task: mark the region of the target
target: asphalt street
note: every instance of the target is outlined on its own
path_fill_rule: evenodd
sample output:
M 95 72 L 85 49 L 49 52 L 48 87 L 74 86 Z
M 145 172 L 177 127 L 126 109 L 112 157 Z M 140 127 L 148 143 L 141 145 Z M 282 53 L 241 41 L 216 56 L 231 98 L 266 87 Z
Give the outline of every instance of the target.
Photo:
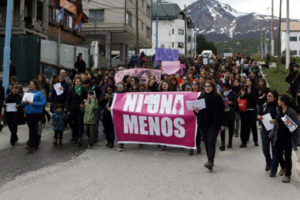
M 53 147 L 52 142 L 53 133 L 50 123 L 44 127 L 41 146 L 39 151 L 29 154 L 25 151 L 24 146 L 28 136 L 28 126 L 19 126 L 19 133 L 20 141 L 18 145 L 10 148 L 8 128 L 4 128 L 0 135 L 0 199 L 11 200 L 31 199 L 36 200 L 53 200 L 60 199 L 64 200 L 99 199 L 103 200 L 110 199 L 126 200 L 145 199 L 210 199 L 231 200 L 235 199 L 248 200 L 267 200 L 300 199 L 300 184 L 293 180 L 289 185 L 281 182 L 282 177 L 270 178 L 264 170 L 264 159 L 260 146 L 255 148 L 251 141 L 247 149 L 239 149 L 239 138 L 234 138 L 234 148 L 223 152 L 217 151 L 214 172 L 208 172 L 203 166 L 206 161 L 206 157 L 204 153 L 200 155 L 188 156 L 188 151 L 183 149 L 168 148 L 166 152 L 155 146 L 144 145 L 141 149 L 138 145 L 125 145 L 125 152 L 118 152 L 117 148 L 111 149 L 106 148 L 103 133 L 99 143 L 92 149 L 78 146 L 69 142 L 70 136 L 70 130 L 65 131 L 64 143 L 62 147 Z

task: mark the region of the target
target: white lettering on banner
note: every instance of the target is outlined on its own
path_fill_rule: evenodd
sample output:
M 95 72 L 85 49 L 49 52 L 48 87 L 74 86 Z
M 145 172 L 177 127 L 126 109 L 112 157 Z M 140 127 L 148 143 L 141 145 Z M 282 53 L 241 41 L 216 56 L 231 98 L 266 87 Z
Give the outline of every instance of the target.
M 172 111 L 172 114 L 177 114 L 184 115 L 184 96 L 182 95 L 176 95 L 175 98 Z
M 130 112 L 134 112 L 136 105 L 137 100 L 137 96 L 136 94 L 132 96 L 131 94 L 127 94 L 126 96 L 126 100 L 123 108 L 123 111 L 128 111 L 128 108 Z
M 129 134 L 127 133 L 133 134 L 133 130 L 134 128 L 134 133 L 137 134 L 138 134 L 139 131 L 138 126 L 137 116 L 133 115 L 131 116 L 131 120 L 129 115 L 123 115 L 124 125 L 124 133 Z
M 150 135 L 154 135 L 154 131 L 156 136 L 160 136 L 160 126 L 159 117 L 155 117 L 154 119 L 156 120 L 153 120 L 153 117 L 149 117 L 148 122 L 149 120 L 149 131 Z
M 184 138 L 185 136 L 185 130 L 183 126 L 180 125 L 185 125 L 185 121 L 181 118 L 176 118 L 174 121 L 174 127 L 178 129 L 179 130 L 175 130 L 174 133 L 176 137 L 180 138 Z
M 161 124 L 162 134 L 166 137 L 168 137 L 172 136 L 173 130 L 172 120 L 169 118 L 167 117 L 165 117 L 161 119 Z
M 159 105 L 160 97 L 160 95 L 153 95 L 156 100 L 157 98 L 158 102 L 155 104 L 148 104 L 147 108 L 147 112 L 151 114 L 154 114 L 158 112 L 159 107 L 160 103 Z
M 124 133 L 127 134 L 137 134 L 144 135 L 157 136 L 161 136 L 161 134 L 166 137 L 169 137 L 174 136 L 178 138 L 184 138 L 186 133 L 184 127 L 181 125 L 185 125 L 185 123 L 184 119 L 180 118 L 175 118 L 174 121 L 171 118 L 167 117 L 160 118 L 158 117 L 153 118 L 153 117 L 130 115 L 125 115 L 127 114 L 123 115 L 124 125 Z
M 147 128 L 147 123 L 146 125 L 145 120 L 147 120 L 147 117 L 145 116 L 139 116 L 139 120 L 140 132 L 141 135 L 148 135 L 148 131 L 145 130 L 146 126 Z
M 173 99 L 173 95 L 162 95 L 161 102 L 160 112 L 158 113 L 163 114 L 171 114 L 172 104 Z
M 142 94 L 140 95 L 139 96 L 137 107 L 135 112 L 139 112 L 140 113 L 142 109 L 144 99 L 144 95 Z

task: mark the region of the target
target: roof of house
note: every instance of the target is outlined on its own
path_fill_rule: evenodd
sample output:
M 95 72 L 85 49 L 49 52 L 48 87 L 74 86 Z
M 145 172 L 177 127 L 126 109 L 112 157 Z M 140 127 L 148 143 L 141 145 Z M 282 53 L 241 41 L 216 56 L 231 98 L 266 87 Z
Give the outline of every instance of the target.
M 169 20 L 178 19 L 178 15 L 183 12 L 182 11 L 178 5 L 178 4 L 175 3 L 162 2 L 158 3 L 158 14 L 159 20 Z M 152 18 L 153 20 L 156 19 L 156 2 L 154 2 L 152 6 Z
M 300 31 L 300 22 L 290 22 L 290 31 Z M 286 26 L 286 22 L 282 22 L 281 25 L 281 29 L 282 31 L 286 31 L 287 27 Z

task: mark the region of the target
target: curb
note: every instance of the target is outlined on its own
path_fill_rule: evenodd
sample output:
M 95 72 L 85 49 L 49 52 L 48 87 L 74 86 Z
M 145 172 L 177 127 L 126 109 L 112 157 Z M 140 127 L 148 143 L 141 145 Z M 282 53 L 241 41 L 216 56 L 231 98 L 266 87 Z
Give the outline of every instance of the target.
M 292 158 L 292 162 L 293 164 L 292 169 L 293 167 L 292 172 L 292 177 L 295 181 L 300 183 L 300 150 L 296 150 L 298 151 L 293 151 Z

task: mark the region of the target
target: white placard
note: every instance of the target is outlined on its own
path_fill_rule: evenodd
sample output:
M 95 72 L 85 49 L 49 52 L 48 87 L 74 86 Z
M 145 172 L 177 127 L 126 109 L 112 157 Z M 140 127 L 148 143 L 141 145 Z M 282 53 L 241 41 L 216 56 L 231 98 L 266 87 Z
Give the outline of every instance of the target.
M 284 123 L 291 133 L 295 131 L 298 127 L 298 126 L 289 116 L 285 114 L 282 118 L 281 118 Z
M 6 112 L 17 112 L 17 110 L 16 103 L 7 103 L 6 106 Z
M 208 58 L 203 58 L 203 64 L 206 65 L 208 64 Z
M 33 102 L 34 97 L 34 93 L 25 93 L 22 100 L 23 102 L 27 101 L 28 102 Z
M 269 114 L 271 113 L 268 113 L 262 116 L 263 117 L 262 122 L 267 131 L 269 131 L 273 129 L 274 128 L 274 124 L 270 123 L 270 122 L 272 119 L 271 115 Z
M 53 85 L 54 90 L 55 89 L 57 96 L 59 96 L 63 94 L 64 92 L 65 91 L 61 89 L 62 85 L 61 87 L 61 83 L 57 83 Z
M 207 108 L 206 107 L 205 99 L 198 99 L 200 100 L 190 101 L 186 101 L 187 109 L 190 110 L 195 110 L 192 108 L 198 108 L 200 110 Z

